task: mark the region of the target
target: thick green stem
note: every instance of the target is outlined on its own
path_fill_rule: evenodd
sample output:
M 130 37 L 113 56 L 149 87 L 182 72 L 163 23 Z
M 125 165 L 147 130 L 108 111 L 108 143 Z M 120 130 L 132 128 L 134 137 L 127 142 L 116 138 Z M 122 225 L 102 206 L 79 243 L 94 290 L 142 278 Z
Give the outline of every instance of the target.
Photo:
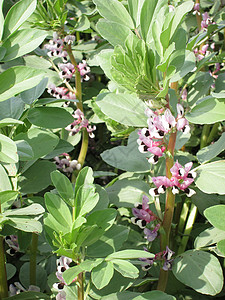
M 32 233 L 32 239 L 30 249 L 30 285 L 36 285 L 36 260 L 38 244 L 38 234 L 34 233 Z
M 78 290 L 77 297 L 78 295 L 78 300 L 84 300 L 84 291 L 83 276 L 83 272 L 79 274 L 78 277 Z
M 4 298 L 8 297 L 8 292 L 7 277 L 5 261 L 4 249 L 3 236 L 0 236 L 0 300 L 2 300 Z
M 202 17 L 200 13 L 200 15 L 196 14 L 196 18 L 197 22 L 198 30 L 201 31 L 201 27 Z M 196 0 L 195 2 L 196 4 L 200 4 L 200 0 Z
M 183 232 L 185 224 L 188 214 L 189 210 L 190 202 L 184 202 L 180 217 L 180 219 L 178 227 L 178 232 L 181 232 L 179 233 Z
M 208 145 L 214 140 L 216 135 L 217 135 L 218 131 L 218 128 L 220 123 L 215 123 L 212 128 L 207 139 L 207 145 Z
M 169 244 L 170 238 L 170 234 L 172 222 L 174 210 L 175 199 L 175 195 L 173 194 L 171 189 L 167 189 L 166 200 L 165 211 L 162 226 L 165 232 L 161 233 L 160 239 L 161 247 L 160 245 L 161 251 L 164 251 Z M 172 133 L 171 133 L 169 140 L 168 149 L 168 154 L 166 160 L 166 176 L 170 179 L 172 175 L 170 171 L 174 163 L 174 152 L 176 140 L 176 132 Z M 161 267 L 160 272 L 160 274 L 158 283 L 157 290 L 165 291 L 167 285 L 168 277 L 168 271 L 164 271 Z
M 207 145 L 207 141 L 209 134 L 211 126 L 210 124 L 205 124 L 203 127 L 201 138 L 200 145 L 200 149 L 201 149 Z
M 0 235 L 0 300 L 1 300 L 4 298 L 8 297 L 8 291 L 7 278 L 6 267 L 5 260 L 4 247 L 4 243 L 3 236 Z M 1 212 L 1 201 L 0 203 L 0 214 Z
M 189 216 L 186 224 L 183 237 L 181 241 L 181 243 L 178 250 L 178 255 L 184 252 L 186 248 L 187 243 L 189 239 L 190 234 L 193 228 L 194 223 L 197 215 L 197 207 L 193 204 L 192 203 L 190 210 Z

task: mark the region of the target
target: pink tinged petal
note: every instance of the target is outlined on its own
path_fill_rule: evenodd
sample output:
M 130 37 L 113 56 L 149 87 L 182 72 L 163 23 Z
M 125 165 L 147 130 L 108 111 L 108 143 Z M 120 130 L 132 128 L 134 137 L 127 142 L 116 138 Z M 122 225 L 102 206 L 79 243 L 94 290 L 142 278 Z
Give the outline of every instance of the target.
M 175 126 L 176 122 L 174 117 L 169 109 L 166 109 L 165 114 L 164 112 L 165 120 L 173 127 Z
M 145 210 L 149 209 L 149 204 L 148 206 L 149 198 L 145 195 L 143 195 L 142 200 L 142 208 Z
M 188 173 L 191 169 L 193 165 L 193 162 L 189 162 L 184 165 L 185 172 L 187 172 Z
M 182 165 L 177 162 L 179 161 L 176 161 L 176 162 L 170 170 L 170 171 L 172 175 L 172 176 L 176 177 L 179 176 L 178 172 L 181 167 L 182 169 Z
M 176 127 L 177 127 L 177 130 L 185 132 L 184 131 L 186 126 L 189 126 L 189 123 L 187 119 L 185 118 L 180 118 L 182 119 L 178 119 Z
M 194 179 L 190 178 L 186 178 L 183 182 L 183 183 L 180 184 L 179 187 L 181 190 L 185 190 L 192 182 L 193 184 Z
M 153 154 L 159 156 L 157 157 L 161 157 L 163 154 L 162 150 L 158 147 L 151 147 L 147 150 Z
M 178 116 L 177 117 L 179 118 L 183 116 L 184 114 L 184 109 L 182 105 L 181 104 L 177 104 L 177 112 Z

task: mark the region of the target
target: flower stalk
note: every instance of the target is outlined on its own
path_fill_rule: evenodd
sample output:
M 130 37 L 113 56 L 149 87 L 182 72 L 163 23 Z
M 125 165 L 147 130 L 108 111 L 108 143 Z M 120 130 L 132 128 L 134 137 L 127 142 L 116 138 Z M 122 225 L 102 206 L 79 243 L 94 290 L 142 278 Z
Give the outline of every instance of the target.
M 0 236 L 0 300 L 1 300 L 4 298 L 8 297 L 8 291 L 7 276 L 6 269 L 5 258 L 4 243 L 3 236 Z M 0 203 L 0 214 L 1 212 L 1 201 Z
M 38 234 L 37 234 L 33 232 L 32 235 L 32 239 L 30 249 L 30 285 L 36 285 L 36 266 L 37 264 L 36 259 L 37 255 L 38 241 Z

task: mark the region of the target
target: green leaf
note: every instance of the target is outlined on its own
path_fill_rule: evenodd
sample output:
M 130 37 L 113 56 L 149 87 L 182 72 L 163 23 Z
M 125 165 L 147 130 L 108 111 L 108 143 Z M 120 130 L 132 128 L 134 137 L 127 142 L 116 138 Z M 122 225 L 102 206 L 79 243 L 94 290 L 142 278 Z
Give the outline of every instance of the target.
M 150 291 L 152 292 L 148 292 L 144 293 L 141 295 L 134 298 L 132 299 L 135 300 L 148 300 L 146 299 L 153 300 L 176 300 L 176 298 L 163 292 L 159 291 Z
M 78 191 L 78 190 L 82 185 L 87 184 L 92 184 L 94 181 L 93 172 L 91 168 L 87 166 L 83 168 L 82 169 L 79 173 L 77 177 L 75 185 L 75 189 L 74 194 L 76 195 Z
M 198 250 L 189 250 L 180 255 L 174 260 L 172 269 L 174 274 L 176 278 L 186 285 L 201 293 L 214 296 L 220 292 L 223 286 L 223 276 L 222 269 L 218 260 L 215 256 L 209 253 Z
M 5 19 L 4 28 L 3 39 L 5 39 L 20 27 L 30 16 L 34 11 L 36 7 L 36 0 L 24 0 L 16 3 L 8 12 Z
M 95 211 L 86 217 L 87 221 L 85 224 L 84 228 L 80 230 L 79 235 L 82 239 L 82 235 L 89 226 L 90 229 L 90 234 L 86 235 L 86 237 L 83 242 L 82 240 L 83 246 L 88 246 L 96 242 L 103 234 L 106 231 L 112 226 L 118 212 L 114 209 L 108 208 L 110 209 L 98 210 L 100 211 Z M 94 229 L 91 231 L 92 227 Z
M 113 276 L 114 272 L 114 270 L 112 262 L 107 262 L 103 261 L 103 262 L 93 269 L 91 274 L 91 278 L 92 282 L 95 286 L 97 289 L 101 289 L 105 287 L 110 281 Z
M 142 6 L 140 17 L 140 25 L 142 37 L 146 42 L 147 35 L 151 24 L 154 18 L 154 15 L 158 0 L 153 0 L 151 1 L 145 0 Z M 161 0 L 160 2 L 162 2 Z
M 104 257 L 114 252 L 119 250 L 127 239 L 128 238 L 129 230 L 126 226 L 118 225 L 114 225 L 101 236 L 98 241 L 91 245 L 87 248 L 87 255 L 90 257 Z
M 197 170 L 198 175 L 195 181 L 195 183 L 199 189 L 208 194 L 217 193 L 221 195 L 225 194 L 225 187 L 224 183 L 225 177 L 225 160 L 220 160 L 222 161 L 218 161 L 199 166 Z
M 114 46 L 119 45 L 124 45 L 125 40 L 127 37 L 131 32 L 129 28 L 123 25 L 113 22 L 104 19 L 100 19 L 96 26 L 98 31 L 102 37 L 106 39 L 108 42 Z
M 78 274 L 84 271 L 90 272 L 91 270 L 102 262 L 102 259 L 98 259 L 94 261 L 90 260 L 86 260 L 78 265 L 74 267 L 71 267 L 64 272 L 63 273 L 63 277 L 66 283 L 69 285 L 74 279 Z
M 101 154 L 102 159 L 108 164 L 114 167 L 125 171 L 134 172 L 148 172 L 149 170 L 149 164 L 146 159 L 146 155 L 142 153 L 138 150 L 138 146 L 137 142 L 138 136 L 137 131 L 133 131 L 130 135 L 128 139 L 128 145 L 126 146 L 118 146 L 108 150 L 106 150 L 102 153 Z
M 18 194 L 18 193 L 19 192 L 10 190 L 8 191 L 1 191 L 0 194 L 0 203 L 2 204 L 9 201 L 14 200 L 17 198 Z
M 70 124 L 74 121 L 74 119 L 70 113 L 65 109 L 60 107 L 36 107 L 29 110 L 28 119 L 31 123 L 37 126 L 54 129 L 59 128 L 63 128 Z
M 36 193 L 43 190 L 44 189 L 50 185 L 51 183 L 50 173 L 55 170 L 56 170 L 56 167 L 54 163 L 47 161 L 39 161 L 34 164 L 19 177 L 19 179 L 18 183 L 20 187 L 20 192 L 26 194 Z
M 31 88 L 37 85 L 43 78 L 45 74 L 43 70 L 39 69 L 35 69 L 23 66 L 16 66 L 8 69 L 2 73 L 0 75 L 0 91 L 1 97 L 0 101 L 3 101 L 8 99 L 18 94 L 23 91 Z
M 218 242 L 217 247 L 220 252 L 224 255 L 225 255 L 225 240 L 222 240 Z
M 17 135 L 14 139 L 14 141 L 16 141 L 25 140 L 32 148 L 34 154 L 32 159 L 40 158 L 41 157 L 53 151 L 54 149 L 57 145 L 59 141 L 59 140 L 58 136 L 46 130 L 44 130 L 37 128 L 31 128 L 25 133 L 21 133 Z
M 4 214 L 6 216 L 13 216 L 36 215 L 43 214 L 45 211 L 43 207 L 40 204 L 34 203 L 26 207 L 15 209 L 11 209 L 7 210 Z
M 108 260 L 119 259 L 129 259 L 146 258 L 150 258 L 154 257 L 154 254 L 151 253 L 146 251 L 141 250 L 137 250 L 131 249 L 129 250 L 124 250 L 113 253 L 107 256 L 106 258 L 107 262 Z
M 46 207 L 49 212 L 60 224 L 69 228 L 71 228 L 72 224 L 72 216 L 70 210 L 67 205 L 58 195 L 48 192 L 46 192 L 44 198 L 45 196 L 45 203 Z
M 219 228 L 210 227 L 200 233 L 195 240 L 194 245 L 195 249 L 198 249 L 210 246 L 224 239 L 225 239 L 225 231 L 223 230 L 217 229 Z
M 57 145 L 53 151 L 45 156 L 45 157 L 42 158 L 46 159 L 50 159 L 54 158 L 54 157 L 62 154 L 63 153 L 68 153 L 72 151 L 73 149 L 74 151 L 74 146 L 70 143 L 65 140 L 60 139 Z
M 149 185 L 145 182 L 143 180 L 135 179 L 129 179 L 123 178 L 125 179 L 118 180 L 112 185 L 107 188 L 106 190 L 108 194 L 110 202 L 111 203 L 118 207 L 128 207 L 133 208 L 135 203 L 140 203 L 142 202 L 142 198 L 144 193 L 148 195 L 149 191 Z
M 25 104 L 24 103 L 20 98 L 21 97 L 11 97 L 11 98 L 2 102 L 0 102 L 0 119 L 3 120 L 7 118 L 17 119 L 18 120 L 24 111 Z
M 129 14 L 127 10 L 125 8 L 122 3 L 117 0 L 93 0 L 94 3 L 97 7 L 97 9 L 102 16 L 106 19 L 113 22 L 123 25 L 131 29 L 134 29 L 134 25 L 132 19 Z
M 22 121 L 11 118 L 5 118 L 1 120 L 0 123 L 0 128 L 3 127 L 12 125 L 17 124 L 23 124 L 23 123 Z
M 82 31 L 86 30 L 90 28 L 90 22 L 87 16 L 83 15 L 80 15 L 82 16 L 78 19 L 74 28 L 77 31 Z
M 95 192 L 95 186 L 90 184 L 83 184 L 79 189 L 76 195 L 75 202 L 76 212 L 75 216 L 76 218 L 79 216 L 83 216 L 90 212 L 96 205 L 99 199 L 99 195 Z
M 47 295 L 43 293 L 37 292 L 33 292 L 31 291 L 27 292 L 27 291 L 22 293 L 21 293 L 14 296 L 8 297 L 10 298 L 5 298 L 5 300 L 34 300 L 38 299 L 36 300 L 41 300 L 45 299 L 50 300 L 50 296 Z
M 47 273 L 43 266 L 41 264 L 37 264 L 36 269 L 36 282 L 37 286 L 42 290 L 40 291 L 45 291 L 47 282 Z M 30 285 L 30 281 L 29 276 L 26 275 L 29 274 L 30 267 L 30 263 L 29 262 L 25 262 L 21 267 L 20 269 L 19 276 L 19 280 L 22 285 L 27 289 L 28 289 Z
M 2 37 L 4 25 L 4 16 L 2 11 L 3 5 L 3 1 L 5 0 L 0 0 L 0 40 L 2 40 Z
M 17 152 L 19 156 L 20 161 L 24 161 L 31 160 L 34 158 L 34 154 L 31 146 L 24 140 L 19 140 L 15 142 L 17 147 Z
M 172 37 L 177 29 L 181 23 L 184 17 L 188 12 L 192 10 L 194 5 L 193 1 L 185 1 L 185 2 L 178 6 L 175 11 L 175 15 L 173 21 L 171 31 L 171 37 Z
M 225 212 L 225 205 L 217 205 L 208 208 L 204 211 L 204 215 L 213 226 L 221 230 L 224 230 L 225 232 L 225 220 L 224 216 Z
M 74 202 L 74 193 L 72 185 L 69 179 L 59 171 L 55 171 L 51 173 L 51 179 L 59 194 L 65 201 L 65 202 L 71 206 L 73 206 Z
M 147 127 L 147 116 L 145 116 L 144 112 L 147 107 L 142 100 L 141 100 L 134 95 L 128 94 L 123 94 L 105 93 L 103 94 L 99 94 L 96 100 L 96 103 L 100 108 L 105 115 L 114 120 L 122 124 L 130 126 L 139 127 Z
M 16 58 L 24 55 L 31 52 L 37 48 L 44 40 L 48 34 L 45 31 L 36 29 L 23 29 L 16 32 L 6 39 L 2 46 L 6 49 L 6 52 L 2 60 L 4 62 L 12 60 Z
M 120 273 L 125 277 L 132 278 L 137 278 L 139 274 L 139 270 L 131 263 L 127 261 L 118 259 L 113 259 L 115 260 L 111 260 L 111 261 L 113 264 L 114 269 L 118 271 Z
M 31 104 L 32 103 L 41 96 L 44 92 L 48 82 L 48 78 L 43 78 L 40 83 L 36 86 L 30 89 L 25 91 L 20 94 L 21 99 L 27 104 Z
M 135 29 L 136 27 L 137 29 L 140 24 L 140 14 L 142 6 L 144 2 L 144 0 L 128 0 L 128 3 L 129 11 L 135 25 Z
M 1 162 L 10 163 L 14 163 L 18 162 L 17 146 L 16 146 L 15 142 L 11 140 L 11 139 L 4 135 L 0 134 L 0 160 Z
M 203 148 L 196 153 L 197 157 L 200 163 L 203 163 L 212 159 L 222 152 L 225 148 L 225 133 L 223 133 L 219 139 L 214 143 L 213 144 Z
M 0 179 L 1 177 L 0 184 L 0 192 L 3 191 L 13 190 L 12 189 L 11 183 L 7 174 L 5 170 L 1 164 L 0 165 Z
M 196 124 L 213 124 L 213 123 L 225 120 L 225 112 L 224 108 L 225 104 L 225 100 L 221 98 L 222 99 L 217 99 L 213 97 L 207 96 L 209 97 L 204 98 L 200 103 L 193 107 L 191 111 L 187 114 L 186 113 L 186 118 L 187 118 L 189 122 Z
M 34 219 L 23 218 L 19 217 L 8 217 L 6 224 L 10 225 L 10 226 L 22 231 L 29 232 L 41 233 L 42 231 L 42 226 L 40 222 Z
M 6 270 L 7 276 L 7 280 L 10 280 L 15 274 L 17 270 L 15 266 L 9 263 L 6 263 Z

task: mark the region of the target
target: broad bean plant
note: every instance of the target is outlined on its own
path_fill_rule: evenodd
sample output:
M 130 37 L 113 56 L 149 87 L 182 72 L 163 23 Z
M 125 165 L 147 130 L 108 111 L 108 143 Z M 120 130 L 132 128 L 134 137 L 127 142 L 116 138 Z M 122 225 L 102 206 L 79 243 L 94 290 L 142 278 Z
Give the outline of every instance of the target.
M 225 109 L 225 70 L 224 65 L 225 1 L 220 0 L 21 0 L 0 1 L 0 206 L 0 299 L 24 300 L 43 299 L 69 300 L 114 299 L 159 300 L 224 298 L 223 280 L 225 251 L 225 135 L 224 131 Z

